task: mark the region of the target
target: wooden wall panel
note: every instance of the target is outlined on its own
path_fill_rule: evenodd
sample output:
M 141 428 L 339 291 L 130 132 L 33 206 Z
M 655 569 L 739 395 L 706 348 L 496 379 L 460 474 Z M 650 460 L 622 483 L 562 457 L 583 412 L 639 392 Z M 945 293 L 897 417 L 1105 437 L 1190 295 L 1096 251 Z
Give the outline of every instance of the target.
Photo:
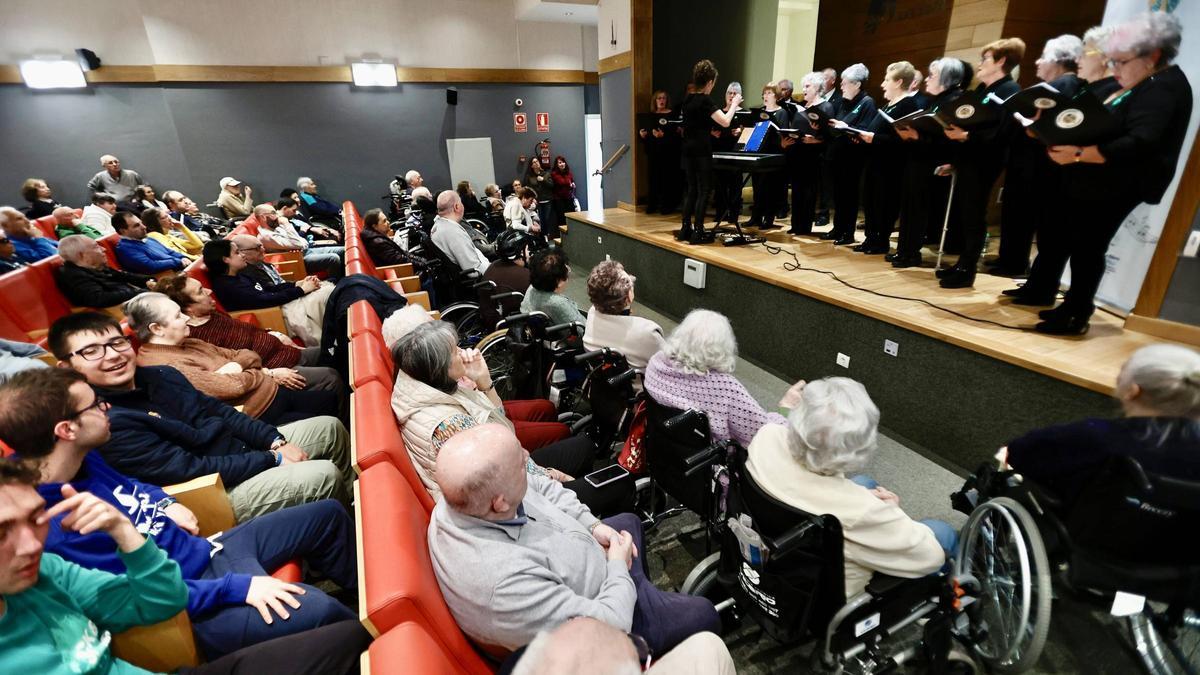
M 1003 34 L 1007 37 L 1021 37 L 1026 43 L 1027 48 L 1020 75 L 1020 81 L 1023 86 L 1030 86 L 1037 81 L 1035 61 L 1040 56 L 1043 46 L 1048 39 L 1064 34 L 1082 35 L 1087 29 L 1100 23 L 1105 9 L 1105 0 L 1077 0 L 1071 3 L 1047 2 L 1043 0 L 1008 0 L 1008 10 L 1004 21 Z
M 897 0 L 842 0 L 821 3 L 814 59 L 814 69 L 833 67 L 839 71 L 856 62 L 863 62 L 871 72 L 868 93 L 878 100 L 880 96 L 878 85 L 889 63 L 907 59 L 924 73 L 929 62 L 942 55 L 945 47 L 953 3 L 949 0 L 927 0 L 919 2 L 901 2 Z

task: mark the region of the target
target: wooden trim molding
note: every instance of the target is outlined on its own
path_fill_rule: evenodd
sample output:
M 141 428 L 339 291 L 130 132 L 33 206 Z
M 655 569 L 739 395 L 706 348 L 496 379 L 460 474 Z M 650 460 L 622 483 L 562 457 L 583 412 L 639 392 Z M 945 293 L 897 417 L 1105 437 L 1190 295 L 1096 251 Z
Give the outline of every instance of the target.
M 217 65 L 106 65 L 100 69 L 87 73 L 88 82 L 96 84 L 137 83 L 236 82 L 285 83 L 309 82 L 324 83 L 352 83 L 350 66 L 239 66 Z M 598 84 L 598 74 L 579 70 L 521 69 L 407 68 L 401 67 L 396 70 L 400 83 L 518 83 L 541 84 Z M 0 84 L 22 84 L 19 68 L 15 65 L 0 65 Z
M 1200 204 L 1200 143 L 1194 143 L 1191 150 L 1171 206 L 1139 293 L 1138 299 L 1132 313 L 1145 317 L 1159 317 L 1163 302 L 1178 263 L 1178 256 L 1191 229 L 1192 223 Z
M 602 75 L 626 68 L 631 67 L 633 58 L 632 51 L 626 51 L 621 53 L 599 60 L 598 65 L 598 72 Z
M 1126 319 L 1125 324 L 1126 329 L 1165 339 L 1200 347 L 1200 327 L 1163 319 L 1130 314 Z

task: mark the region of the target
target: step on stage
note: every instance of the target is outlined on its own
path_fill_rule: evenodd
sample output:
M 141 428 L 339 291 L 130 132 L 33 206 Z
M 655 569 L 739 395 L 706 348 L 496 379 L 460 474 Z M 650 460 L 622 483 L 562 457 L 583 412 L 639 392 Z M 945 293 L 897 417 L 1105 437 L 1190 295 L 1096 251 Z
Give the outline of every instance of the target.
M 933 308 L 920 300 L 975 318 L 1032 329 L 1039 308 L 1019 307 L 999 299 L 1003 290 L 1014 286 L 1014 280 L 979 273 L 974 289 L 942 290 L 934 277 L 933 256 L 926 252 L 926 267 L 894 269 L 878 255 L 867 256 L 813 237 L 792 237 L 784 229 L 766 230 L 767 244 L 727 247 L 717 243 L 694 246 L 673 239 L 679 219 L 611 209 L 569 214 L 569 232 L 564 241 L 575 274 L 582 275 L 608 254 L 637 276 L 637 300 L 678 320 L 694 307 L 712 309 L 731 317 L 742 356 L 788 381 L 838 375 L 861 380 L 882 412 L 881 425 L 892 435 L 952 469 L 963 472 L 990 458 L 1000 445 L 1028 430 L 1087 417 L 1116 415 L 1118 407 L 1110 397 L 1121 364 L 1139 347 L 1162 340 L 1124 329 L 1122 319 L 1100 310 L 1094 315 L 1089 333 L 1081 338 L 1060 338 L 973 321 Z M 682 284 L 685 257 L 707 263 L 706 288 L 699 290 Z M 916 300 L 889 298 L 845 286 L 826 273 L 784 269 L 794 261 L 787 251 L 795 252 L 802 266 L 825 271 L 858 288 Z M 884 352 L 885 339 L 898 343 L 895 357 Z M 839 352 L 851 357 L 848 369 L 835 364 Z M 786 252 L 773 256 L 765 246 L 780 247 Z

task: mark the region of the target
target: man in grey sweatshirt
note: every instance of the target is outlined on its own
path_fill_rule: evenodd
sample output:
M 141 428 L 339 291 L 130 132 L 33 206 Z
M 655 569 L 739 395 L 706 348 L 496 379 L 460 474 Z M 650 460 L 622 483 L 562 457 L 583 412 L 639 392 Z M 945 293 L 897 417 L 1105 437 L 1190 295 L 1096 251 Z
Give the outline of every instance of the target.
M 719 617 L 706 599 L 659 591 L 649 582 L 638 554 L 642 535 L 639 518 L 627 513 L 602 522 L 557 482 L 525 472 L 526 453 L 510 430 L 492 423 L 454 434 L 438 453 L 436 476 L 442 494 L 432 514 L 428 534 L 432 564 L 447 604 L 463 631 L 485 648 L 512 650 L 529 643 L 539 631 L 551 630 L 571 618 L 586 616 L 643 636 L 655 654 L 662 654 L 695 632 L 719 630 Z

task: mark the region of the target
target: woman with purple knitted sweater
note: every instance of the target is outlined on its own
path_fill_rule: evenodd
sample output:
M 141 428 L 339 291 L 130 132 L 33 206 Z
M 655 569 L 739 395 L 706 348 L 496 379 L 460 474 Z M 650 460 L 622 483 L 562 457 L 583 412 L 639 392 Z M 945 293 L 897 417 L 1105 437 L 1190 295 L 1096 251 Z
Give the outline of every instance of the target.
M 679 409 L 695 408 L 707 412 L 712 438 L 719 441 L 733 440 L 746 447 L 764 423 L 785 424 L 787 420 L 778 413 L 765 411 L 733 374 L 737 359 L 737 344 L 730 322 L 724 315 L 708 310 L 692 310 L 669 336 L 664 349 L 652 357 L 646 368 L 644 379 L 645 390 L 658 404 Z M 785 395 L 780 407 L 788 407 L 789 396 Z

